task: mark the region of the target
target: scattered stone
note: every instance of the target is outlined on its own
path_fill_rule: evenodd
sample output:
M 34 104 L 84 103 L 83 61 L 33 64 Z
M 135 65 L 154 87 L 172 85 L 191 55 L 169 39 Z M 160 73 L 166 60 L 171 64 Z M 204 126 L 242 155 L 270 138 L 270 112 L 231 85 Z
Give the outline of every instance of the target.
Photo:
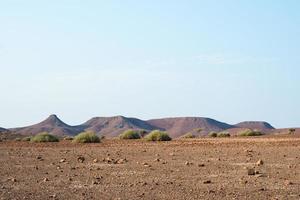
M 114 162 L 112 161 L 114 160 L 109 157 L 108 157 L 103 160 L 108 163 Z
M 160 160 L 161 159 L 157 158 L 153 161 L 158 162 L 160 162 Z
M 13 182 L 17 182 L 17 180 L 15 178 L 11 178 L 12 183 Z
M 150 167 L 152 166 L 145 162 L 143 163 L 142 163 L 144 167 Z
M 37 158 L 36 159 L 40 161 L 41 161 L 45 160 L 41 157 L 43 156 L 37 156 Z
M 99 185 L 99 182 L 95 181 L 92 181 L 92 184 L 95 185 Z
M 185 165 L 189 166 L 194 164 L 188 161 L 186 161 L 185 164 Z
M 203 164 L 198 164 L 198 167 L 205 167 L 205 164 L 201 163 Z
M 86 159 L 82 156 L 79 156 L 77 159 L 78 162 L 83 163 L 85 160 Z
M 289 185 L 293 185 L 293 183 L 291 181 L 287 180 L 283 183 L 287 186 Z
M 43 181 L 44 182 L 46 182 L 50 180 L 48 178 L 44 178 Z
M 256 165 L 259 166 L 263 165 L 264 163 L 261 159 L 257 161 Z
M 63 158 L 58 162 L 63 163 L 67 161 L 65 160 L 67 159 Z
M 98 159 L 94 159 L 93 161 L 94 163 L 98 163 Z
M 204 184 L 211 184 L 212 183 L 211 180 L 207 180 L 202 183 Z
M 118 159 L 117 162 L 117 164 L 123 164 L 127 162 L 127 160 L 125 159 Z
M 247 170 L 247 174 L 250 176 L 255 175 L 256 174 L 255 169 L 251 168 Z
M 48 196 L 51 198 L 56 198 L 58 196 L 55 194 Z
M 141 184 L 143 185 L 141 186 L 146 186 L 147 184 L 147 182 L 145 182 Z

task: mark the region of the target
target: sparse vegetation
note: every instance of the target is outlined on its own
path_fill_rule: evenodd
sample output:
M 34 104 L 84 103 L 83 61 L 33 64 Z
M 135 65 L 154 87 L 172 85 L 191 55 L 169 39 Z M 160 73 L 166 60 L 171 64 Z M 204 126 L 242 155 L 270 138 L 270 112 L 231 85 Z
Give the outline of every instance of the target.
M 144 130 L 138 130 L 139 134 L 140 134 L 141 138 L 145 136 L 146 134 L 147 136 L 148 131 Z
M 59 142 L 59 139 L 55 136 L 46 132 L 42 132 L 44 133 L 37 134 L 36 136 L 32 137 L 30 141 L 33 142 Z
M 155 130 L 151 132 L 146 136 L 145 135 L 145 139 L 148 141 L 169 141 L 173 139 L 167 134 L 168 133 L 163 131 L 157 130 Z
M 294 134 L 296 130 L 295 128 L 290 128 L 289 130 L 289 134 Z
M 83 132 L 77 135 L 73 140 L 73 142 L 78 143 L 98 143 L 100 142 L 100 138 L 93 132 L 87 131 L 88 132 Z
M 197 128 L 193 130 L 196 131 L 198 133 L 202 132 L 202 128 Z
M 231 135 L 227 132 L 221 132 L 217 134 L 217 137 L 230 137 Z
M 33 137 L 29 136 L 27 137 L 25 137 L 21 140 L 24 141 L 31 141 L 31 138 Z
M 261 132 L 256 130 L 246 130 L 241 132 L 237 135 L 242 136 L 258 136 L 265 135 Z
M 141 137 L 139 131 L 130 129 L 125 131 L 121 134 L 120 134 L 119 138 L 122 139 L 140 139 Z
M 66 140 L 70 141 L 74 139 L 73 137 L 69 136 L 66 137 L 65 136 L 63 140 Z
M 218 136 L 218 133 L 214 132 L 211 132 L 207 135 L 210 137 L 214 137 L 214 138 Z
M 15 141 L 21 141 L 23 139 L 19 138 L 15 138 Z
M 186 133 L 186 134 L 181 137 L 181 138 L 185 139 L 189 139 L 197 137 L 191 133 Z

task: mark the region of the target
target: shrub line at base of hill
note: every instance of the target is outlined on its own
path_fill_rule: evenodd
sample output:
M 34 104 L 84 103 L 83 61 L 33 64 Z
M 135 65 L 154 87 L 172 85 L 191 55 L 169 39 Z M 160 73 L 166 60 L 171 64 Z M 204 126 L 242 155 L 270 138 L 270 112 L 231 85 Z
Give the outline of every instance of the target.
M 157 130 L 155 130 L 149 133 L 149 134 L 145 136 L 145 139 L 148 141 L 169 141 L 173 139 L 167 134 L 168 133 L 163 131 Z
M 123 132 L 123 133 L 119 135 L 119 138 L 122 139 L 140 139 L 141 137 L 141 136 L 138 130 L 134 130 L 130 129 Z
M 240 131 L 239 136 L 261 136 L 265 134 L 261 132 L 256 130 L 246 130 L 241 132 Z
M 83 132 L 74 137 L 74 138 L 72 142 L 77 143 L 98 143 L 100 142 L 100 138 L 93 132 L 87 131 L 88 132 Z
M 46 132 L 44 132 L 39 134 L 38 134 L 30 139 L 31 142 L 59 142 L 59 141 L 58 137 L 55 136 Z

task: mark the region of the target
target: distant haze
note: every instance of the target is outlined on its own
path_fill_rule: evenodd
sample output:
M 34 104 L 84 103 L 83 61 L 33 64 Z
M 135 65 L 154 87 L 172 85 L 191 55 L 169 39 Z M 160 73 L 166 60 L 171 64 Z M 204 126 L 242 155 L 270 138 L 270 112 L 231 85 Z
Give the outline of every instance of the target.
M 300 127 L 300 69 L 299 65 L 300 61 L 300 1 L 273 1 L 269 0 L 237 1 L 200 1 L 196 0 L 184 1 L 140 1 L 136 0 L 124 1 L 79 1 L 55 0 L 49 1 L 14 0 L 0 2 L 0 126 L 5 128 L 26 126 L 39 122 L 54 113 L 63 118 L 66 123 L 76 125 L 92 117 L 122 115 L 129 117 L 133 116 L 145 120 L 155 118 L 192 116 L 213 118 L 233 124 L 243 121 L 266 121 L 277 127 Z

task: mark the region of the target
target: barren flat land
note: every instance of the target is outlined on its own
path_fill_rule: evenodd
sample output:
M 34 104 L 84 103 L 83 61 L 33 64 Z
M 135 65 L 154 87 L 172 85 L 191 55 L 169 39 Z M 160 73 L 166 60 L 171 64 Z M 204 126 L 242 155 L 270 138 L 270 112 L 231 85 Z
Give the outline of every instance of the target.
M 147 199 L 151 200 L 158 199 L 251 199 L 255 200 L 260 199 L 300 199 L 300 137 L 294 136 L 271 136 L 273 137 L 235 138 L 180 139 L 167 142 L 148 142 L 141 140 L 129 140 L 106 139 L 97 144 L 74 144 L 70 141 L 63 141 L 56 143 L 37 143 L 10 141 L 0 142 L 0 199 L 113 199 Z

